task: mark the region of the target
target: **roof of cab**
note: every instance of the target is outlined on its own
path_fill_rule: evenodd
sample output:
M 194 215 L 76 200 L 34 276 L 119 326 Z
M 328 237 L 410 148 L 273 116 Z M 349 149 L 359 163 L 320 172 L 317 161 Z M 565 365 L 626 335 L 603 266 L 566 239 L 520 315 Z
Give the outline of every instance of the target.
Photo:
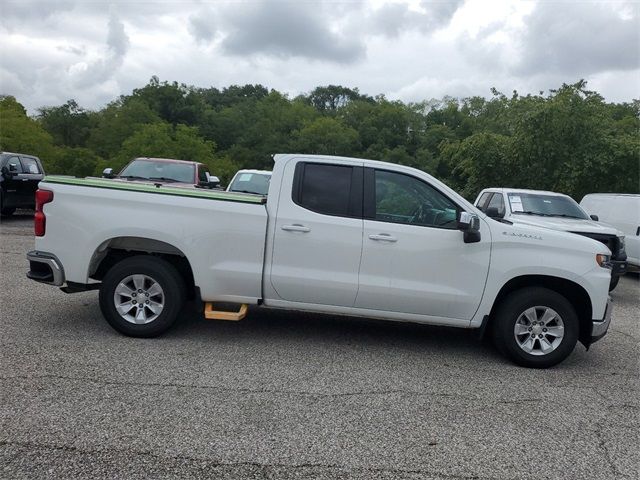
M 137 157 L 133 160 L 142 160 L 158 162 L 173 163 L 198 164 L 201 164 L 201 162 L 177 159 L 162 158 L 150 157 Z
M 565 194 L 557 192 L 540 190 L 527 189 L 507 188 L 493 187 L 491 188 L 486 188 L 481 192 L 491 192 L 514 193 L 525 193 L 540 194 L 558 196 L 568 196 Z

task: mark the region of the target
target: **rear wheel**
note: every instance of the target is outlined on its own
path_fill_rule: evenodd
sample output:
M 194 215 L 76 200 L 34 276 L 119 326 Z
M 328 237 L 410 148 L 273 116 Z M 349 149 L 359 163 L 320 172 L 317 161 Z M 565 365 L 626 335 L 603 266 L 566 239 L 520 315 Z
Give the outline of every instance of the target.
M 500 351 L 519 365 L 535 368 L 547 368 L 559 363 L 569 356 L 575 347 L 578 337 L 579 322 L 573 306 L 566 298 L 556 292 L 544 288 L 530 287 L 511 293 L 498 308 L 494 319 L 493 330 L 494 342 Z
M 116 264 L 108 271 L 103 280 L 99 296 L 101 310 L 108 323 L 119 332 L 132 337 L 153 337 L 161 334 L 171 327 L 182 309 L 186 295 L 184 281 L 176 269 L 168 262 L 158 257 L 148 255 L 131 257 Z

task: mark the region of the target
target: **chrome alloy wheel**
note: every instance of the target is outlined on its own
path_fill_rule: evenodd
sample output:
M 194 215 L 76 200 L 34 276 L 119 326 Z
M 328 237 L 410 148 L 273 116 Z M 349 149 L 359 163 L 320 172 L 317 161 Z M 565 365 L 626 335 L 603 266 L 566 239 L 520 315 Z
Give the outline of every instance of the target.
M 564 336 L 564 324 L 559 314 L 554 310 L 545 306 L 535 306 L 528 309 L 521 313 L 516 322 L 514 328 L 514 336 L 519 347 L 528 354 L 537 356 L 546 355 L 554 351 L 561 343 Z
M 149 276 L 142 274 L 134 274 L 125 278 L 117 285 L 114 295 L 114 303 L 116 310 L 122 318 L 131 323 L 136 324 L 146 324 L 152 322 L 162 313 L 165 302 L 165 297 L 164 292 L 159 283 Z

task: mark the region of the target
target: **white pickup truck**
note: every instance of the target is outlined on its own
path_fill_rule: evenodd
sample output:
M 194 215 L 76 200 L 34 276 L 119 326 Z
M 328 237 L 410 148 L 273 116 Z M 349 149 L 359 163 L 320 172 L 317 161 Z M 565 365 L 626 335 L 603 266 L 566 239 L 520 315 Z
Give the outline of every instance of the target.
M 569 356 L 579 339 L 586 347 L 606 334 L 612 310 L 608 289 L 610 278 L 610 251 L 602 243 L 587 237 L 491 219 L 440 181 L 423 172 L 405 166 L 352 158 L 288 154 L 276 156 L 268 196 L 243 194 L 90 178 L 48 177 L 39 185 L 35 220 L 36 250 L 29 253 L 29 278 L 62 287 L 65 292 L 99 289 L 100 307 L 107 321 L 118 331 L 130 336 L 147 337 L 161 334 L 175 322 L 188 295 L 203 303 L 205 318 L 240 320 L 251 305 L 467 328 L 490 332 L 499 350 L 521 366 L 549 367 Z M 240 311 L 219 311 L 219 302 L 236 304 Z

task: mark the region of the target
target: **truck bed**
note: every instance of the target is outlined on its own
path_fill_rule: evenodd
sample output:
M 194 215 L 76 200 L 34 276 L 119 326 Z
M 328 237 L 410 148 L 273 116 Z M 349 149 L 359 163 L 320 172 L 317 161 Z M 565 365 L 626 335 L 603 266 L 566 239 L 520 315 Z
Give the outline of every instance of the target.
M 255 303 L 262 295 L 262 274 L 265 238 L 267 226 L 266 198 L 262 196 L 211 190 L 92 178 L 48 176 L 40 184 L 39 188 L 54 191 L 54 201 L 43 206 L 46 217 L 46 233 L 44 237 L 36 237 L 36 249 L 45 252 L 55 252 L 64 267 L 66 281 L 84 284 L 89 282 L 107 248 L 142 250 L 150 244 L 154 252 L 166 245 L 168 251 L 186 257 L 192 269 L 195 283 L 204 300 Z

